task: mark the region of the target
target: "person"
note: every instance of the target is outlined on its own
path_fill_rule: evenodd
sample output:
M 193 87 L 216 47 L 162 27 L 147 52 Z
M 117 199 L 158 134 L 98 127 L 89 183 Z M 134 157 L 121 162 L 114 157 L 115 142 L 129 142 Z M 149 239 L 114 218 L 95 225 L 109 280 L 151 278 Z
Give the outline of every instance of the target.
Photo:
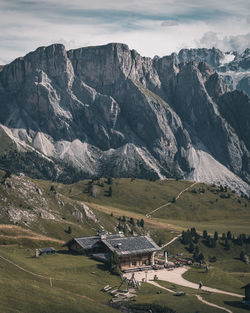
M 201 281 L 199 283 L 199 289 L 201 289 L 203 285 Z

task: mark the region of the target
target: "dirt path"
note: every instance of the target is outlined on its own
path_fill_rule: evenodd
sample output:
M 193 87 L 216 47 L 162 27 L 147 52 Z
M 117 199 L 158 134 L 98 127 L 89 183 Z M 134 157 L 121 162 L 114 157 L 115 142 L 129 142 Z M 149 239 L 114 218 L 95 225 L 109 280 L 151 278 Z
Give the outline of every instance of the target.
M 167 204 L 161 205 L 161 206 L 146 214 L 146 217 L 149 218 L 150 218 L 152 214 L 156 212 L 162 208 L 170 205 L 174 202 L 170 201 L 166 203 Z M 176 200 L 178 200 L 182 194 L 195 185 L 201 182 L 196 182 L 192 184 L 183 190 L 176 196 Z
M 164 248 L 171 244 L 181 236 L 181 234 L 179 234 L 179 235 L 175 237 L 167 243 L 160 247 L 163 248 Z
M 157 282 L 153 281 L 149 281 L 147 282 L 155 286 L 165 290 L 171 293 L 175 293 L 173 290 L 169 289 L 158 284 Z
M 57 281 L 65 281 L 67 280 L 52 278 L 54 277 L 50 277 L 39 274 L 37 274 L 26 269 L 25 269 L 17 264 L 4 257 L 0 255 L 0 258 L 16 267 L 21 270 L 33 276 L 35 276 L 44 279 L 48 280 L 50 283 L 51 288 L 53 286 L 52 281 L 56 280 Z M 68 294 L 79 297 L 87 299 L 91 301 L 91 302 L 95 302 L 95 300 L 84 295 L 75 293 L 72 292 L 63 288 L 57 287 L 54 288 L 59 289 Z
M 123 210 L 125 209 L 116 208 L 111 206 L 107 206 L 94 203 L 86 202 L 87 201 L 83 202 L 82 202 L 91 208 L 96 210 L 110 214 L 112 213 L 113 215 L 118 217 L 120 216 L 131 217 L 131 214 L 133 214 L 134 219 L 140 219 L 145 217 L 145 215 L 141 213 L 139 213 Z M 158 228 L 165 229 L 171 231 L 181 232 L 183 229 L 182 227 L 162 222 L 155 219 L 147 219 L 147 224 Z
M 135 279 L 138 281 L 142 281 L 147 276 L 147 281 L 152 280 L 154 279 L 154 275 L 157 275 L 159 280 L 165 281 L 186 287 L 191 288 L 198 290 L 199 286 L 198 284 L 189 281 L 183 278 L 182 275 L 189 269 L 186 267 L 179 267 L 181 268 L 176 268 L 173 270 L 169 270 L 165 269 L 159 270 L 156 271 L 152 270 L 147 271 L 147 274 L 143 271 L 139 272 L 135 272 Z M 241 298 L 245 297 L 243 295 L 225 291 L 214 288 L 203 286 L 201 290 L 206 291 L 213 293 L 223 294 L 235 297 Z M 127 273 L 129 274 L 125 274 L 129 279 L 131 275 L 131 274 Z
M 65 241 L 54 238 L 48 237 L 44 235 L 39 234 L 31 231 L 31 230 L 23 228 L 19 226 L 13 225 L 4 224 L 0 224 L 0 230 L 9 230 L 14 232 L 13 235 L 7 234 L 1 234 L 0 237 L 3 238 L 11 238 L 9 239 L 18 238 L 24 238 L 36 240 L 47 241 L 55 242 L 60 244 L 64 244 L 66 242 Z
M 0 255 L 0 258 L 11 264 L 16 267 L 25 272 L 37 277 L 49 280 L 54 279 L 54 278 L 37 274 L 25 269 L 17 264 L 4 257 Z
M 207 301 L 203 299 L 200 295 L 196 295 L 197 299 L 203 303 L 212 307 L 214 307 L 225 311 L 229 313 L 233 313 L 232 311 L 224 307 L 219 306 L 213 303 Z
M 196 295 L 197 299 L 203 303 L 209 306 L 217 308 L 225 311 L 229 313 L 233 313 L 232 311 L 224 307 L 219 306 L 213 303 L 207 301 L 203 299 L 200 295 Z M 149 281 L 147 282 L 155 286 L 167 291 L 171 293 L 176 293 L 173 290 L 169 289 L 158 284 L 157 282 L 153 281 Z
M 18 235 L 16 236 L 12 235 L 14 236 L 6 235 L 0 235 L 0 238 L 17 239 L 29 239 L 43 241 L 47 241 L 54 242 L 62 244 L 66 243 L 64 241 L 51 238 L 44 236 L 32 236 Z

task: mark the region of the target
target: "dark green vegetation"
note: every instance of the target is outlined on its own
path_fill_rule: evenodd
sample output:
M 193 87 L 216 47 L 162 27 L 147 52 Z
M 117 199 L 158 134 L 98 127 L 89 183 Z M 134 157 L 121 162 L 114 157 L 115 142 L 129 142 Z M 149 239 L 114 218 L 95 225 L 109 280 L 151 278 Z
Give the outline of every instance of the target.
M 225 236 L 225 240 L 221 235 L 215 242 L 215 244 L 211 245 L 211 239 L 215 237 L 207 235 L 204 239 L 204 233 L 197 236 L 194 230 L 190 240 L 187 235 L 191 235 L 192 231 L 183 232 L 183 236 L 172 245 L 168 247 L 168 251 L 171 255 L 182 254 L 181 258 L 193 259 L 193 261 L 198 265 L 184 274 L 184 278 L 190 281 L 197 283 L 201 280 L 204 285 L 220 289 L 237 293 L 242 293 L 241 287 L 250 282 L 250 265 L 248 261 L 242 258 L 242 253 L 245 257 L 250 255 L 250 242 L 248 242 L 248 235 L 246 240 L 239 243 L 239 241 L 232 235 L 231 240 L 226 238 L 231 236 L 229 231 Z M 207 270 L 205 264 L 202 268 L 197 264 L 201 263 L 210 264 Z

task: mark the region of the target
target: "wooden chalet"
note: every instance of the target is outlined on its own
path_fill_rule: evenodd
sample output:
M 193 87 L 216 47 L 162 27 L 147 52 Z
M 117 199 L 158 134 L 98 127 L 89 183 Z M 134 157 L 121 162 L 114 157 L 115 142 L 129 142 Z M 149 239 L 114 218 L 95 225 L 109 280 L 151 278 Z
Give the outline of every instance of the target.
M 160 250 L 159 246 L 150 238 L 147 236 L 138 236 L 126 237 L 122 234 L 118 234 L 110 235 L 106 233 L 102 232 L 97 236 L 78 238 L 73 239 L 68 245 L 69 249 L 75 252 L 82 254 L 90 255 L 97 259 L 105 262 L 109 262 L 111 254 L 117 253 L 120 261 L 120 267 L 122 271 L 126 271 L 136 269 L 151 268 L 154 264 L 154 258 L 155 252 Z

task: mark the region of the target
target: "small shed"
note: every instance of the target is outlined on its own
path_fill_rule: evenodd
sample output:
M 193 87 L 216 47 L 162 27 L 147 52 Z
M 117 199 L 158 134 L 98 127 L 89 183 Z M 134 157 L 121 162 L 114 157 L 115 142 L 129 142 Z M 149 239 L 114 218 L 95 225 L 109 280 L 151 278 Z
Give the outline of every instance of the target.
M 40 248 L 39 251 L 39 255 L 54 254 L 56 253 L 55 249 L 52 247 L 49 247 L 45 248 Z
M 240 289 L 245 289 L 245 296 L 244 300 L 245 302 L 249 302 L 250 304 L 250 283 L 245 286 Z

